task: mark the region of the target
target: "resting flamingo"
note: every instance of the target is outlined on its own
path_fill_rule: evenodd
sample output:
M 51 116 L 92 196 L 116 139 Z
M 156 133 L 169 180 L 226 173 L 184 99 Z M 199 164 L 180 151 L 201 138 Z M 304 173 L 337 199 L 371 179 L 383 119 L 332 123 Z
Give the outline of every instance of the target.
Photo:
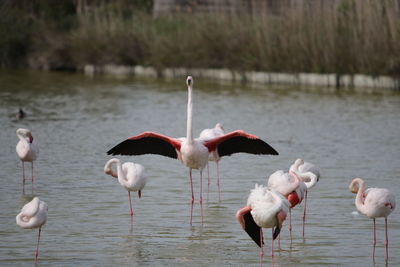
M 16 134 L 20 140 L 17 144 L 16 147 L 16 151 L 22 163 L 23 179 L 23 187 L 25 184 L 25 179 L 24 162 L 31 162 L 31 177 L 32 185 L 34 182 L 33 167 L 33 163 L 37 158 L 39 151 L 38 145 L 34 141 L 31 131 L 27 129 L 22 128 L 18 128 L 20 129 L 17 129 Z
M 138 192 L 138 197 L 141 198 L 141 192 L 147 182 L 147 178 L 144 173 L 144 167 L 141 165 L 136 163 L 128 162 L 121 164 L 121 160 L 114 158 L 109 160 L 106 164 L 104 168 L 104 172 L 109 175 L 113 177 L 118 179 L 119 183 L 128 191 L 128 195 L 130 207 L 130 216 L 133 216 L 133 212 L 130 192 Z M 116 163 L 117 169 L 117 174 L 112 169 L 112 165 Z
M 241 130 L 237 130 L 223 135 L 207 141 L 193 138 L 192 129 L 192 109 L 193 111 L 192 94 L 193 78 L 189 75 L 186 80 L 188 91 L 187 116 L 187 125 L 186 138 L 174 138 L 154 132 L 145 132 L 136 136 L 132 136 L 110 149 L 107 153 L 113 155 L 132 155 L 157 154 L 180 160 L 183 164 L 189 168 L 189 176 L 191 192 L 191 202 L 193 207 L 194 197 L 192 179 L 192 169 L 196 169 L 200 170 L 200 196 L 199 201 L 202 205 L 202 171 L 208 162 L 209 154 L 215 152 L 218 157 L 227 156 L 236 153 L 242 152 L 254 154 L 267 154 L 278 155 L 278 152 L 265 142 L 256 136 L 245 132 Z M 192 213 L 189 220 L 192 225 Z
M 39 228 L 35 253 L 35 261 L 37 261 L 38 255 L 39 244 L 41 231 L 41 227 L 46 223 L 47 219 L 48 210 L 48 206 L 45 202 L 40 200 L 38 197 L 34 197 L 30 202 L 24 205 L 20 213 L 16 217 L 16 223 L 21 227 L 25 229 L 30 229 Z
M 220 136 L 223 136 L 225 133 L 224 129 L 221 123 L 217 123 L 214 128 L 206 129 L 203 130 L 200 134 L 199 139 L 203 140 L 204 141 L 210 140 Z M 213 152 L 209 154 L 209 161 L 214 161 L 216 162 L 217 174 L 218 197 L 219 201 L 221 201 L 220 194 L 220 187 L 219 166 L 219 161 L 220 159 L 217 154 L 215 150 Z M 207 199 L 208 201 L 208 196 L 210 183 L 209 166 L 208 162 L 207 164 L 207 186 L 208 184 L 207 193 Z
M 301 173 L 306 174 L 309 172 L 313 173 L 312 174 L 305 177 L 302 180 L 306 186 L 305 190 L 304 205 L 304 209 L 302 219 L 302 235 L 304 239 L 305 233 L 305 221 L 307 204 L 307 200 L 308 190 L 314 187 L 319 180 L 320 176 L 320 169 L 316 166 L 309 162 L 305 161 L 298 167 L 298 171 Z M 298 159 L 296 160 L 300 160 L 302 159 Z M 303 189 L 301 190 L 304 190 L 304 186 Z
M 263 249 L 263 233 L 262 228 L 271 228 L 272 232 L 271 245 L 271 257 L 274 257 L 273 248 L 273 242 L 279 234 L 281 230 L 283 222 L 286 218 L 290 204 L 279 192 L 273 191 L 266 187 L 256 184 L 254 189 L 252 189 L 247 201 L 247 205 L 236 212 L 236 219 L 238 220 L 242 227 L 260 248 L 260 265 L 262 265 Z
M 375 218 L 381 217 L 385 217 L 385 230 L 386 238 L 385 242 L 386 254 L 385 256 L 388 260 L 388 237 L 387 222 L 387 218 L 395 208 L 395 198 L 394 194 L 387 189 L 383 188 L 370 188 L 366 189 L 365 182 L 360 178 L 354 178 L 349 186 L 350 191 L 357 194 L 355 200 L 355 205 L 359 212 L 373 219 L 373 259 L 375 256 L 376 235 Z

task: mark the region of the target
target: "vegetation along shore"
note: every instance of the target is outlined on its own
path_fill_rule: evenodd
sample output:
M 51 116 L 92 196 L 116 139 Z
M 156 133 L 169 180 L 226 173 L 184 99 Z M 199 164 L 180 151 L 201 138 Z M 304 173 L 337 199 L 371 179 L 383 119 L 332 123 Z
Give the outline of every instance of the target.
M 153 67 L 160 76 L 167 68 L 204 69 L 222 69 L 238 72 L 288 73 L 295 75 L 302 73 L 333 74 L 337 76 L 360 74 L 372 76 L 386 76 L 398 81 L 400 76 L 400 3 L 396 0 L 369 1 L 361 0 L 311 1 L 280 1 L 272 7 L 263 5 L 255 12 L 196 12 L 189 8 L 173 12 L 166 12 L 155 16 L 153 11 L 154 1 L 103 0 L 91 1 L 76 1 L 72 0 L 56 1 L 47 0 L 37 1 L 20 0 L 16 1 L 2 1 L 0 5 L 0 64 L 2 68 L 17 67 L 52 70 L 82 70 L 89 65 L 98 66 L 113 65 Z M 340 87 L 340 80 L 335 79 L 335 85 Z

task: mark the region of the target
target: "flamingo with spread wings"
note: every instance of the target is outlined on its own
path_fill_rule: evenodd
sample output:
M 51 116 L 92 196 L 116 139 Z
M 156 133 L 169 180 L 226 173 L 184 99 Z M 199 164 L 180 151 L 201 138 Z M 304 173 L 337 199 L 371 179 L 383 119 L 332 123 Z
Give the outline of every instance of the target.
M 189 75 L 186 80 L 188 91 L 187 116 L 187 127 L 186 138 L 175 138 L 153 132 L 146 132 L 129 138 L 123 141 L 109 150 L 106 154 L 113 155 L 133 155 L 156 154 L 180 160 L 183 164 L 189 168 L 189 176 L 191 191 L 191 202 L 193 206 L 194 199 L 192 179 L 192 169 L 196 169 L 200 170 L 200 196 L 199 201 L 202 205 L 202 172 L 208 161 L 210 153 L 214 153 L 219 157 L 227 156 L 241 152 L 255 154 L 265 154 L 278 155 L 278 152 L 268 144 L 256 136 L 245 132 L 241 130 L 237 130 L 209 140 L 195 139 L 192 132 L 192 113 L 193 109 L 192 94 L 193 78 Z M 192 213 L 190 219 L 190 225 L 192 222 Z

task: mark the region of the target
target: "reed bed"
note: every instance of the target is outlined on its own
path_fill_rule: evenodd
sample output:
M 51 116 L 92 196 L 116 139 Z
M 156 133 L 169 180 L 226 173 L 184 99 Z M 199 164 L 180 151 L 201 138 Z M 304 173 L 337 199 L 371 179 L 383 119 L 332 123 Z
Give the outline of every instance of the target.
M 202 12 L 175 12 L 154 17 L 148 10 L 139 9 L 135 6 L 126 6 L 124 1 L 106 2 L 98 6 L 94 5 L 82 13 L 72 12 L 65 16 L 54 19 L 18 13 L 20 23 L 12 24 L 13 12 L 5 18 L 1 18 L 3 25 L 0 29 L 0 58 L 2 66 L 17 65 L 26 65 L 34 68 L 57 69 L 78 69 L 87 64 L 101 65 L 106 64 L 138 65 L 153 66 L 160 70 L 167 67 L 223 68 L 240 71 L 254 70 L 258 71 L 298 73 L 302 72 L 347 74 L 360 73 L 372 75 L 387 75 L 398 76 L 400 72 L 400 3 L 396 0 L 361 0 L 311 1 L 283 1 L 272 8 L 262 4 L 255 12 L 206 13 Z M 4 28 L 4 22 L 9 24 Z

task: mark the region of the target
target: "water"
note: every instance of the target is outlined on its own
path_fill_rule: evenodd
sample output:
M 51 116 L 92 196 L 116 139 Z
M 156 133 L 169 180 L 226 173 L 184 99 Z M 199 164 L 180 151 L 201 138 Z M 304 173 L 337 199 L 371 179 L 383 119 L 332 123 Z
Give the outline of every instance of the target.
M 318 165 L 323 173 L 318 185 L 309 192 L 305 241 L 301 235 L 301 216 L 303 205 L 293 210 L 293 243 L 290 244 L 287 224 L 282 231 L 281 250 L 276 250 L 273 263 L 269 256 L 270 231 L 265 231 L 266 244 L 264 262 L 265 266 L 384 266 L 384 219 L 377 220 L 377 244 L 375 265 L 372 260 L 372 221 L 364 216 L 355 214 L 354 197 L 347 189 L 352 177 L 363 177 L 368 187 L 387 187 L 395 193 L 400 192 L 400 94 L 376 94 L 372 95 L 305 92 L 293 89 L 273 87 L 247 88 L 239 86 L 225 86 L 207 83 L 195 77 L 194 90 L 194 135 L 220 121 L 227 131 L 241 129 L 259 136 L 279 151 L 280 156 L 260 156 L 240 154 L 222 158 L 220 166 L 222 186 L 222 202 L 218 202 L 214 163 L 210 165 L 211 183 L 209 198 L 203 205 L 204 221 L 202 226 L 198 201 L 198 172 L 194 173 L 195 198 L 193 226 L 189 225 L 190 195 L 187 169 L 176 160 L 155 155 L 120 157 L 123 161 L 134 161 L 145 166 L 149 179 L 140 200 L 133 194 L 134 219 L 130 219 L 127 193 L 116 180 L 102 173 L 104 165 L 110 157 L 104 152 L 127 137 L 149 130 L 176 137 L 185 136 L 187 92 L 184 79 L 168 82 L 96 77 L 92 78 L 70 73 L 2 72 L 0 76 L 0 159 L 1 165 L 0 210 L 0 265 L 32 266 L 36 230 L 23 230 L 16 225 L 15 218 L 23 205 L 33 197 L 29 180 L 23 194 L 21 180 L 21 167 L 15 152 L 16 128 L 25 127 L 31 129 L 40 147 L 40 155 L 35 165 L 36 183 L 33 193 L 49 204 L 48 223 L 43 227 L 38 262 L 40 266 L 193 266 L 230 266 L 259 265 L 259 249 L 241 228 L 234 216 L 237 210 L 245 205 L 250 189 L 257 183 L 266 183 L 266 178 L 275 170 L 288 168 L 296 158 L 301 157 Z M 396 209 L 389 218 L 390 266 L 400 266 L 400 212 Z M 14 116 L 20 106 L 29 114 L 24 120 L 17 121 Z

